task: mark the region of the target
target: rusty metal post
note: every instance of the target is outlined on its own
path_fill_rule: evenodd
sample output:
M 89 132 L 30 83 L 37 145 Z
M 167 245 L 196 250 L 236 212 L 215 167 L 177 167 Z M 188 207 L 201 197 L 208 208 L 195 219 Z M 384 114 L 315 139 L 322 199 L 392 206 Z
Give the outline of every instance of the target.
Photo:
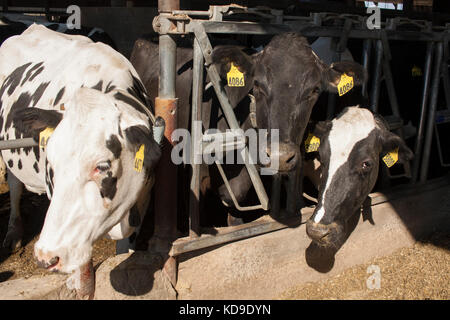
M 159 57 L 160 67 L 158 96 L 155 101 L 155 115 L 160 116 L 164 119 L 166 124 L 161 159 L 156 172 L 155 191 L 155 224 L 153 237 L 150 241 L 149 245 L 149 249 L 165 255 L 167 259 L 163 269 L 173 285 L 175 286 L 177 279 L 177 262 L 175 258 L 168 256 L 172 243 L 176 239 L 177 221 L 177 168 L 171 160 L 171 153 L 174 144 L 171 138 L 172 132 L 176 129 L 177 123 L 177 102 L 175 86 L 176 74 L 176 44 L 175 40 L 171 35 L 162 33 L 159 37 Z M 159 0 L 158 3 L 160 16 L 170 15 L 171 11 L 179 9 L 179 0 Z

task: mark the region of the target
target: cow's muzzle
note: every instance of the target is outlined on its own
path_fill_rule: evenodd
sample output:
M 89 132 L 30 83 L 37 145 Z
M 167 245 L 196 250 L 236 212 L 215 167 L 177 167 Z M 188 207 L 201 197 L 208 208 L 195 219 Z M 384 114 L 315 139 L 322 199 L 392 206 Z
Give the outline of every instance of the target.
M 60 266 L 60 259 L 58 256 L 51 254 L 44 254 L 39 250 L 35 252 L 35 257 L 38 267 L 46 269 L 50 271 L 58 271 Z
M 335 223 L 324 225 L 326 224 L 317 223 L 310 219 L 306 224 L 306 231 L 308 236 L 316 243 L 321 246 L 331 246 L 335 244 L 335 242 L 338 237 L 341 228 Z
M 295 169 L 299 161 L 300 156 L 300 152 L 299 147 L 293 144 L 289 143 L 281 143 L 278 145 L 278 149 L 272 149 L 269 145 L 267 148 L 267 155 L 270 159 L 270 163 L 265 166 L 269 166 L 278 171 L 282 173 L 289 172 Z

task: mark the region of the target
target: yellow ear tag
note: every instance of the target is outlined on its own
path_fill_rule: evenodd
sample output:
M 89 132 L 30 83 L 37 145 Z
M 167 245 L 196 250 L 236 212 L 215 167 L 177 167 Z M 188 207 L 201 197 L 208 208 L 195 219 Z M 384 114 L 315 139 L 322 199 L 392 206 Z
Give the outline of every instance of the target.
M 47 145 L 48 140 L 54 131 L 54 128 L 48 127 L 39 133 L 39 147 L 45 149 L 45 148 Z
M 317 151 L 320 145 L 320 139 L 310 133 L 309 134 L 305 142 L 305 149 L 306 153 L 314 152 Z
M 340 81 L 337 86 L 338 90 L 339 96 L 341 96 L 345 94 L 350 91 L 353 87 L 354 86 L 353 77 L 349 76 L 344 73 L 344 74 L 341 75 L 341 77 Z
M 137 152 L 136 152 L 134 164 L 134 170 L 141 173 L 143 165 L 144 161 L 144 154 L 145 146 L 146 145 L 142 144 Z
M 242 72 L 240 72 L 238 68 L 232 63 L 231 62 L 231 67 L 229 72 L 227 74 L 227 82 L 229 87 L 243 87 L 245 86 L 244 75 Z
M 390 152 L 385 155 L 382 159 L 385 163 L 388 168 L 392 167 L 398 160 L 398 152 L 399 148 L 397 146 L 397 148 Z
M 411 73 L 412 77 L 418 77 L 422 76 L 422 72 L 421 68 L 415 65 L 414 65 L 411 70 Z

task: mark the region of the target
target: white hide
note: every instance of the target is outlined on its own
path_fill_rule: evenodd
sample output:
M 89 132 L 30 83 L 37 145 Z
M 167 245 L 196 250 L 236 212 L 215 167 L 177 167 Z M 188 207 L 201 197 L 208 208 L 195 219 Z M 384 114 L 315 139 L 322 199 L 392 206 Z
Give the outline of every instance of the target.
M 368 137 L 369 133 L 376 128 L 376 123 L 372 113 L 366 109 L 355 107 L 348 107 L 341 116 L 332 120 L 332 126 L 328 137 L 330 148 L 330 159 L 327 179 L 321 203 L 319 204 L 320 208 L 314 218 L 314 222 L 319 223 L 325 214 L 324 205 L 327 195 L 327 191 L 337 170 L 346 162 L 356 143 Z

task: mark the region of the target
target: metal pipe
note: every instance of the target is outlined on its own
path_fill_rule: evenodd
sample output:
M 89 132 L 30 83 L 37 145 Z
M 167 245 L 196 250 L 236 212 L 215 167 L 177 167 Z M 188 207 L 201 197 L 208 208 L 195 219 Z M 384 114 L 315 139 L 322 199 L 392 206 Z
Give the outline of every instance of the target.
M 432 83 L 432 89 L 430 99 L 430 105 L 428 115 L 426 131 L 425 135 L 424 148 L 422 154 L 422 162 L 420 176 L 420 182 L 425 182 L 427 178 L 429 162 L 433 133 L 433 129 L 435 125 L 435 116 L 437 104 L 438 95 L 439 91 L 440 73 L 442 60 L 443 50 L 443 43 L 439 42 L 436 46 L 435 60 L 435 64 Z
M 287 181 L 285 185 L 287 194 L 286 207 L 286 214 L 288 217 L 297 215 L 298 211 L 298 203 L 299 203 L 298 199 L 301 198 L 302 193 L 300 185 L 300 178 L 302 167 L 300 164 L 294 171 L 289 173 L 287 177 Z
M 384 55 L 383 64 L 383 73 L 386 86 L 391 107 L 393 113 L 396 117 L 400 117 L 400 112 L 394 84 L 393 78 L 390 66 L 391 55 L 388 41 L 384 32 L 382 38 L 381 42 Z
M 200 202 L 200 162 L 196 159 L 198 151 L 196 147 L 196 144 L 201 142 L 202 127 L 195 124 L 196 121 L 202 121 L 202 108 L 203 86 L 203 67 L 204 63 L 203 54 L 196 38 L 194 38 L 193 49 L 193 72 L 192 95 L 191 134 L 192 132 L 191 147 L 191 160 L 192 174 L 190 187 L 189 216 L 189 233 L 190 237 L 198 237 L 200 234 L 199 218 L 200 212 L 199 200 Z
M 372 112 L 378 112 L 378 107 L 380 90 L 381 80 L 381 73 L 383 54 L 383 48 L 381 40 L 377 40 L 376 45 L 375 61 L 374 72 L 371 91 L 370 96 L 370 104 Z
M 280 202 L 281 182 L 281 178 L 282 180 L 281 174 L 277 173 L 273 175 L 272 179 L 272 183 L 271 202 L 271 216 L 275 218 L 279 218 L 280 216 Z
M 159 98 L 164 99 L 170 99 L 176 97 L 175 89 L 176 73 L 176 43 L 172 36 L 168 35 L 160 35 L 159 40 L 159 53 L 160 67 L 159 90 Z
M 38 146 L 38 142 L 37 142 L 32 138 L 25 138 L 21 139 L 7 140 L 0 141 L 0 150 L 9 149 L 21 148 L 28 147 L 33 147 Z
M 449 69 L 448 65 L 449 55 L 449 47 L 448 42 L 450 39 L 447 39 L 444 43 L 443 54 L 443 58 L 442 69 L 441 74 L 442 72 L 442 78 L 444 91 L 447 107 L 447 109 L 450 109 L 450 85 L 449 74 L 448 69 Z
M 158 0 L 158 11 L 167 13 L 172 11 L 175 10 L 179 10 L 180 8 L 180 0 Z
M 364 69 L 366 70 L 369 75 L 370 61 L 370 54 L 372 46 L 372 40 L 368 39 L 367 39 L 363 41 L 363 49 L 362 60 Z M 367 83 L 363 83 L 361 88 L 363 97 L 368 98 L 368 92 Z
M 434 50 L 434 43 L 430 42 L 427 45 L 426 55 L 424 68 L 423 89 L 421 103 L 420 115 L 418 127 L 417 136 L 415 144 L 414 154 L 416 155 L 413 162 L 413 169 L 411 183 L 415 183 L 417 181 L 419 170 L 420 159 L 419 155 L 421 151 L 423 143 L 423 138 L 425 126 L 426 109 L 428 100 L 430 83 L 431 68 L 432 62 L 432 58 Z
M 154 214 L 154 233 L 152 238 L 149 243 L 149 249 L 159 252 L 167 257 L 163 269 L 174 287 L 177 281 L 178 266 L 176 259 L 168 256 L 172 243 L 176 239 L 177 223 L 177 168 L 171 160 L 171 153 L 174 143 L 171 138 L 173 132 L 177 126 L 176 73 L 176 52 L 177 48 L 175 40 L 171 35 L 165 34 L 160 34 L 159 39 L 159 57 L 160 67 L 158 96 L 155 101 L 155 115 L 160 116 L 164 119 L 166 126 L 164 134 L 164 139 L 161 158 L 157 169 L 154 190 L 155 199 Z M 158 0 L 158 12 L 168 12 L 179 9 L 179 0 Z M 167 13 L 161 13 L 162 16 Z
M 234 34 L 249 34 L 258 35 L 277 34 L 285 32 L 298 32 L 307 37 L 331 37 L 340 38 L 343 29 L 333 26 L 316 26 L 311 23 L 291 23 L 287 22 L 284 24 L 270 24 L 247 22 L 217 21 L 197 20 L 191 20 L 186 25 L 185 31 L 188 33 L 194 32 L 201 24 L 207 33 Z M 385 30 L 386 36 L 388 40 L 413 41 L 442 41 L 443 37 L 443 32 L 425 32 L 409 31 Z M 357 39 L 366 39 L 379 40 L 381 37 L 379 30 L 367 30 L 351 29 L 348 34 L 348 38 Z

